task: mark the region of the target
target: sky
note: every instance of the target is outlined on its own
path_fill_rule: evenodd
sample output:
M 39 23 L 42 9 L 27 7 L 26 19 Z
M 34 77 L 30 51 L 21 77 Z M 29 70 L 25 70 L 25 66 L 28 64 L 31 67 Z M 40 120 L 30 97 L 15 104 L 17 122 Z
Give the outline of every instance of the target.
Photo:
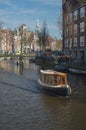
M 14 29 L 19 27 L 20 25 L 24 24 L 28 26 L 31 31 L 35 32 L 37 19 L 39 19 L 40 27 L 41 29 L 43 25 L 43 23 L 45 20 L 47 25 L 49 35 L 53 37 L 53 38 L 55 37 L 60 38 L 60 35 L 59 30 L 57 24 L 57 20 L 61 11 L 62 3 L 61 5 L 62 0 L 0 0 L 0 21 L 3 22 L 3 27 L 14 30 Z

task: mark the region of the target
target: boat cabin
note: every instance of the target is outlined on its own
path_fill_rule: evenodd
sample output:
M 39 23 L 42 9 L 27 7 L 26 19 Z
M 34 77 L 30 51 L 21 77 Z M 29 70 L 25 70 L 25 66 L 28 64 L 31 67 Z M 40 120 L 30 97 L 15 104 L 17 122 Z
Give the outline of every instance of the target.
M 65 73 L 58 72 L 50 70 L 40 70 L 41 74 L 41 81 L 46 84 L 56 86 L 62 87 L 60 86 L 66 86 L 67 84 L 67 74 Z

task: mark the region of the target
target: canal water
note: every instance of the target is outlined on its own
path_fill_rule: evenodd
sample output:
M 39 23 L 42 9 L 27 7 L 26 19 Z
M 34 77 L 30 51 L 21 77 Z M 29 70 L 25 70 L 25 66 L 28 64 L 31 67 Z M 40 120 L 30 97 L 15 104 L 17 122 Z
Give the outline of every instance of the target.
M 68 74 L 68 83 L 71 87 L 72 89 L 72 93 L 70 97 L 66 98 L 48 95 L 39 90 L 38 87 L 37 80 L 39 76 L 39 67 L 37 66 L 33 63 L 29 63 L 29 60 L 25 60 L 24 63 L 23 68 L 16 64 L 16 60 L 2 60 L 4 61 L 0 61 L 0 130 L 85 130 L 86 128 L 86 77 L 84 76 L 76 75 L 72 74 Z

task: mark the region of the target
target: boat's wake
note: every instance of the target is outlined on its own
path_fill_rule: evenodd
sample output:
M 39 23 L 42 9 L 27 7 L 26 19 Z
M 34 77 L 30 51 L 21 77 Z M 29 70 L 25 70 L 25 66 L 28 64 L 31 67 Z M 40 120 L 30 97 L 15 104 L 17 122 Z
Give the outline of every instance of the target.
M 26 88 L 24 85 L 24 87 L 22 86 L 18 86 L 11 83 L 6 82 L 2 81 L 0 81 L 0 83 L 8 86 L 14 87 L 18 89 L 21 89 L 25 91 L 28 91 L 36 93 L 40 93 L 39 89 L 38 88 L 37 84 L 34 80 L 32 83 L 32 80 L 29 84 L 31 85 L 28 86 L 27 84 Z M 29 88 L 29 86 L 30 86 L 30 87 Z

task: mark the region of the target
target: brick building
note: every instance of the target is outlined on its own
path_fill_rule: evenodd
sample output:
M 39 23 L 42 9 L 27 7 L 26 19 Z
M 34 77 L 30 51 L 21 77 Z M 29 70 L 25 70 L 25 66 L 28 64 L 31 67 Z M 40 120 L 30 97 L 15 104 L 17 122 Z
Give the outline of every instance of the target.
M 63 48 L 64 54 L 71 54 L 74 59 L 79 62 L 83 62 L 82 61 L 86 62 L 86 1 L 83 0 L 83 3 L 80 3 L 79 0 L 62 0 L 63 14 Z
M 6 53 L 10 53 L 8 52 L 12 51 L 12 46 L 10 40 L 10 31 L 8 29 L 4 28 L 3 27 L 0 31 L 0 52 L 2 52 L 2 54 Z

